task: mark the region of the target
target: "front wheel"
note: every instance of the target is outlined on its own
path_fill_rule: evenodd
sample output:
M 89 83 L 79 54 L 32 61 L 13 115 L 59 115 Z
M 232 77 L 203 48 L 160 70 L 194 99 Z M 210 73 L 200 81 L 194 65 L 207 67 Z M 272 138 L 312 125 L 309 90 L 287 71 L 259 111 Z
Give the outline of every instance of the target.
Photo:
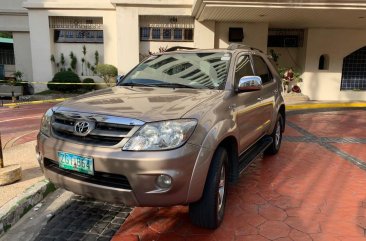
M 225 149 L 220 146 L 216 151 L 212 160 L 209 171 L 207 177 L 204 189 L 202 198 L 198 201 L 189 205 L 189 215 L 192 223 L 196 225 L 204 228 L 215 229 L 220 225 L 223 219 L 226 201 L 227 186 L 227 182 L 228 158 L 227 153 Z
M 273 139 L 273 141 L 271 145 L 266 149 L 265 153 L 271 155 L 277 154 L 280 148 L 282 140 L 283 121 L 283 118 L 281 113 L 279 113 L 277 118 L 275 127 L 271 135 L 270 135 Z

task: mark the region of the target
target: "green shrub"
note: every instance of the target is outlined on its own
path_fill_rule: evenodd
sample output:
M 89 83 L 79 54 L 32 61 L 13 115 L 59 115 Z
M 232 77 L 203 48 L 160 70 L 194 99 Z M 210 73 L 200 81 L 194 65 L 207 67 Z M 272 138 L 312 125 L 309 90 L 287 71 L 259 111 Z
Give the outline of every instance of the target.
M 97 64 L 95 71 L 96 69 L 97 74 L 102 78 L 107 85 L 108 86 L 114 86 L 116 83 L 115 77 L 118 75 L 118 71 L 116 67 L 112 65 L 106 64 L 99 64 L 98 66 Z
M 96 90 L 96 86 L 95 84 L 93 85 L 83 85 L 83 89 L 85 92 L 89 92 L 93 90 Z M 91 78 L 87 78 L 83 80 L 83 83 L 95 83 L 95 81 Z
M 52 80 L 53 81 L 48 82 L 47 87 L 51 90 L 63 92 L 68 92 L 73 93 L 77 92 L 81 89 L 81 85 L 77 85 L 67 84 L 64 85 L 60 84 L 52 84 L 55 83 L 81 83 L 80 79 L 78 75 L 71 71 L 64 71 L 56 73 Z

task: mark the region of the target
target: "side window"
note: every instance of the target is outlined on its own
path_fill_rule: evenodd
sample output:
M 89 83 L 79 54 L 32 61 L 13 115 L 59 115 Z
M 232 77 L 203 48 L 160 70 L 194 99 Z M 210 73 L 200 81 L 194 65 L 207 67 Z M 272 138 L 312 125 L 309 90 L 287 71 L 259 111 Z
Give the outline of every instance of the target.
M 249 55 L 243 55 L 238 58 L 235 70 L 235 84 L 239 84 L 238 83 L 240 79 L 241 78 L 245 76 L 252 76 L 254 75 L 253 70 L 251 64 Z
M 253 55 L 253 61 L 256 74 L 256 75 L 261 77 L 263 85 L 272 81 L 272 75 L 269 70 L 267 65 L 261 57 Z

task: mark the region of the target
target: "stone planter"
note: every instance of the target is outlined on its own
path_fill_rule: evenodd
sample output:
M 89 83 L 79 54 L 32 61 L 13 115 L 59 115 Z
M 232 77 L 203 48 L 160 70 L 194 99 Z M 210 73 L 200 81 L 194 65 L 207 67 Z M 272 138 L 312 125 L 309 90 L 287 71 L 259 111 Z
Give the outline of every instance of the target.
M 17 97 L 23 95 L 23 87 L 21 86 L 13 86 L 5 84 L 1 85 L 0 86 L 0 97 L 12 97 L 12 92 L 14 92 L 14 96 Z

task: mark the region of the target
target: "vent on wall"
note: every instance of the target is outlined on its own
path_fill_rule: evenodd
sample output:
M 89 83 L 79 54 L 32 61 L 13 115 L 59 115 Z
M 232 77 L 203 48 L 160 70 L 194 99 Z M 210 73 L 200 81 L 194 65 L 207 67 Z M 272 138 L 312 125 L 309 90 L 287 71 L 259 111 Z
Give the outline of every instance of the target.
M 244 35 L 243 28 L 229 28 L 229 42 L 242 42 L 244 38 Z

